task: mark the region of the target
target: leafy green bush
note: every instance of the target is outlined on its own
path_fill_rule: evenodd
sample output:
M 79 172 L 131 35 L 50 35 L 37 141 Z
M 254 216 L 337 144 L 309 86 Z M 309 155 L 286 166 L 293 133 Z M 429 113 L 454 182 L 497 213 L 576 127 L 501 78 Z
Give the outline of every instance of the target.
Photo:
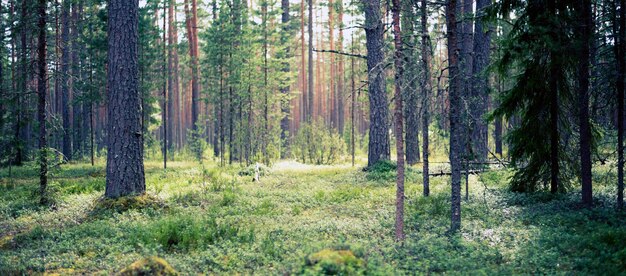
M 303 274 L 308 275 L 349 275 L 364 274 L 365 270 L 365 262 L 361 259 L 355 256 L 353 252 L 349 250 L 342 250 L 324 249 L 320 251 L 309 255 L 306 260 L 306 265 L 303 270 Z
M 346 148 L 345 143 L 337 131 L 326 127 L 323 122 L 318 120 L 312 123 L 306 123 L 302 125 L 295 137 L 292 146 L 292 153 L 297 160 L 303 163 L 310 163 L 320 165 L 324 164 L 326 165 L 333 164 L 339 161 L 341 157 L 345 154 Z
M 216 243 L 222 241 L 242 242 L 243 243 L 254 241 L 254 231 L 234 222 L 226 221 L 218 221 L 216 217 L 210 215 L 204 216 L 200 216 L 196 214 L 183 214 L 185 215 L 169 216 L 139 228 L 136 234 L 142 244 L 152 244 L 156 243 L 166 250 L 189 250 Z

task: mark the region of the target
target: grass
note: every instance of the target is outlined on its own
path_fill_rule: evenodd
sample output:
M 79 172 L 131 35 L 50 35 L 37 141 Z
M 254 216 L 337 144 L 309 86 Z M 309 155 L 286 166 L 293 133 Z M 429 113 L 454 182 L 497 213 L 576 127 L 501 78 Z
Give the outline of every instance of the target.
M 393 241 L 394 199 L 395 195 L 394 174 L 385 168 L 367 172 L 347 165 L 329 166 L 313 166 L 281 161 L 265 173 L 260 182 L 253 182 L 247 168 L 234 167 L 220 168 L 208 163 L 204 169 L 192 162 L 171 162 L 165 173 L 158 162 L 146 162 L 148 195 L 141 198 L 110 201 L 102 199 L 105 183 L 103 165 L 70 164 L 54 170 L 50 182 L 55 201 L 51 206 L 42 207 L 37 204 L 37 169 L 30 165 L 12 169 L 10 178 L 7 170 L 0 170 L 0 275 L 49 273 L 110 275 L 146 264 L 148 270 L 162 261 L 181 274 L 334 274 L 421 274 L 438 273 L 463 274 L 626 274 L 626 213 L 614 211 L 615 173 L 609 165 L 596 167 L 594 171 L 595 208 L 589 210 L 580 208 L 578 191 L 556 196 L 542 194 L 517 194 L 506 191 L 508 171 L 498 171 L 470 177 L 470 199 L 462 202 L 463 227 L 459 234 L 448 235 L 449 217 L 449 179 L 444 177 L 431 178 L 431 197 L 422 197 L 420 168 L 416 167 L 409 170 L 406 186 L 406 242 L 400 246 Z

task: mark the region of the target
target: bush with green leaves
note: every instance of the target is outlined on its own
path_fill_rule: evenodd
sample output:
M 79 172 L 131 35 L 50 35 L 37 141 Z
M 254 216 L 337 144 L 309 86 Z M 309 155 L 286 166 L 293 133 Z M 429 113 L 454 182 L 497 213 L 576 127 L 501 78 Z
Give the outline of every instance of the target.
M 297 160 L 303 163 L 310 163 L 320 165 L 328 165 L 337 163 L 345 153 L 346 149 L 346 145 L 342 138 L 336 130 L 327 127 L 322 121 L 319 120 L 312 123 L 304 123 L 299 130 L 294 139 L 294 142 L 292 146 L 292 153 Z

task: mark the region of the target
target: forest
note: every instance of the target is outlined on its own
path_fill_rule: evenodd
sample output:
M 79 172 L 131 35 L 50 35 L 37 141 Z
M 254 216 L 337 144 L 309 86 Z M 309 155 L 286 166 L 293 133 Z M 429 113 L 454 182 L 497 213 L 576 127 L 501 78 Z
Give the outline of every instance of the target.
M 624 207 L 624 102 L 626 83 L 626 0 L 63 0 L 0 0 L 0 275 L 426 275 L 435 274 L 520 275 L 537 274 L 626 275 L 626 211 Z

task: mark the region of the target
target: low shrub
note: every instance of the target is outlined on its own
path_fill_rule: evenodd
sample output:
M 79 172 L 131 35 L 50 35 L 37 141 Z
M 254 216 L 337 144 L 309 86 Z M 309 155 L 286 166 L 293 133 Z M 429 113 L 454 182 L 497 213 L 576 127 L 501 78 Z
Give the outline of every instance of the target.
M 254 231 L 234 222 L 228 221 L 218 221 L 214 216 L 201 216 L 188 214 L 168 217 L 153 222 L 138 228 L 137 236 L 142 244 L 156 244 L 167 250 L 176 250 L 185 251 L 227 240 L 233 242 L 250 242 L 254 240 Z
M 158 257 L 153 256 L 151 257 L 145 258 L 137 261 L 133 263 L 119 272 L 119 276 L 132 276 L 155 275 L 161 276 L 180 275 L 168 262 L 163 259 Z
M 365 262 L 361 259 L 355 256 L 353 252 L 349 250 L 342 250 L 325 249 L 312 254 L 307 257 L 305 266 L 303 270 L 303 274 L 314 275 L 346 275 L 365 274 Z

